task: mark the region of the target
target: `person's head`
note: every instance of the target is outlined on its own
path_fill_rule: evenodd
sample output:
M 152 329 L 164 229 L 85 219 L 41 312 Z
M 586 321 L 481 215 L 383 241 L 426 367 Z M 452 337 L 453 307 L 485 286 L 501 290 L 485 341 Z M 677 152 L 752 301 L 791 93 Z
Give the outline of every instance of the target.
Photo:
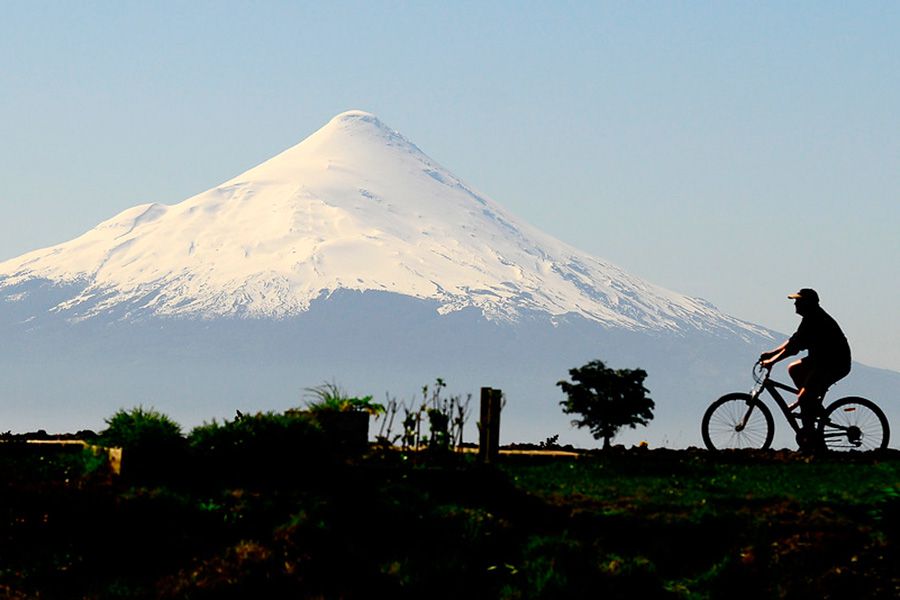
M 802 316 L 808 313 L 819 305 L 819 298 L 817 293 L 815 290 L 808 288 L 802 288 L 796 294 L 791 294 L 787 297 L 794 300 L 795 307 L 795 311 Z

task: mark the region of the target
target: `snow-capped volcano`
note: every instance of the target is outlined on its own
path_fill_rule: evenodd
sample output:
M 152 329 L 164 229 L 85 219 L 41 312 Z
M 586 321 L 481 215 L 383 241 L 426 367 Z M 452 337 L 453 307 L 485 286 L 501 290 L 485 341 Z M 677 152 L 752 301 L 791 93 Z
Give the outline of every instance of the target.
M 97 427 L 122 404 L 154 406 L 185 426 L 242 413 L 295 408 L 302 389 L 331 378 L 359 394 L 417 394 L 435 375 L 468 392 L 486 386 L 502 389 L 510 402 L 503 414 L 503 439 L 535 442 L 559 433 L 561 443 L 590 444 L 587 434 L 574 431 L 558 405 L 558 382 L 569 369 L 597 358 L 616 368 L 643 368 L 658 409 L 650 429 L 633 434 L 653 444 L 699 444 L 699 421 L 709 401 L 725 392 L 746 387 L 748 367 L 773 343 L 773 332 L 728 316 L 707 303 L 660 288 L 555 239 L 526 224 L 428 158 L 420 149 L 369 113 L 354 111 L 339 115 L 301 143 L 213 189 L 173 205 L 147 204 L 129 209 L 71 241 L 0 262 L 0 409 L 5 429 L 70 431 Z M 858 367 L 841 385 L 872 398 L 897 396 L 900 375 Z
M 306 311 L 313 301 L 339 290 L 376 290 L 436 301 L 442 314 L 476 306 L 489 319 L 513 320 L 531 310 L 556 315 L 575 313 L 602 324 L 633 329 L 762 331 L 756 327 L 726 316 L 704 302 L 679 295 L 629 275 L 617 267 L 579 251 L 527 225 L 435 163 L 411 142 L 369 113 L 352 111 L 340 114 L 306 140 L 225 183 L 175 205 L 147 204 L 128 209 L 74 240 L 0 263 L 0 289 L 35 279 L 80 284 L 80 293 L 53 308 L 73 319 L 86 319 L 126 305 L 128 315 L 286 317 Z

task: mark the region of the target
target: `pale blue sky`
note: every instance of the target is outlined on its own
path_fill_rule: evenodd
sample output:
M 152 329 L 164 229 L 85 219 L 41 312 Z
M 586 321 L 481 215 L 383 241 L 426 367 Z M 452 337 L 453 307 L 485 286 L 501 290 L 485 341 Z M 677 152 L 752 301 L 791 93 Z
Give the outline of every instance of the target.
M 900 114 L 900 2 L 226 2 L 48 2 L 3 0 L 0 27 L 0 260 L 72 238 L 129 206 L 147 202 L 175 203 L 221 182 L 302 140 L 338 113 L 353 107 L 374 112 L 447 168 L 519 216 L 559 238 L 670 289 L 705 298 L 733 315 L 790 333 L 798 321 L 785 294 L 812 285 L 849 335 L 858 360 L 900 371 Z

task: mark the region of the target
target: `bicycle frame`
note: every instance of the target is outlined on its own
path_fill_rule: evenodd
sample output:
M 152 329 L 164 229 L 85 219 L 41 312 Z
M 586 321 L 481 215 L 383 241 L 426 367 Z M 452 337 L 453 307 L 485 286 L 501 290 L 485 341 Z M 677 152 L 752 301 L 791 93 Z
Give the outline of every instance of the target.
M 770 378 L 770 372 L 767 371 L 764 377 L 751 392 L 751 396 L 754 400 L 758 400 L 763 391 L 767 391 L 781 410 L 786 420 L 796 434 L 802 430 L 802 424 L 799 417 L 799 413 L 794 413 L 793 408 L 797 407 L 796 403 L 789 405 L 785 398 L 779 393 L 779 389 L 795 395 L 799 393 L 798 389 L 774 380 Z M 751 404 L 742 422 L 746 424 L 753 410 L 753 404 Z

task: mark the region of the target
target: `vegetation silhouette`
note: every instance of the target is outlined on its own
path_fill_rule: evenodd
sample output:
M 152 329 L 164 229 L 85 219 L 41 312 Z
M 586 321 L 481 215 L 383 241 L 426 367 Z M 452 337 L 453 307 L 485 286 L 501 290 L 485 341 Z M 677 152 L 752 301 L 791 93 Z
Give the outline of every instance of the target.
M 385 460 L 382 446 L 351 460 L 329 458 L 326 447 L 307 457 L 328 466 L 316 476 L 266 478 L 238 468 L 226 479 L 198 464 L 192 477 L 146 481 L 111 476 L 92 454 L 69 444 L 65 453 L 49 453 L 47 444 L 14 444 L 0 454 L 0 596 L 8 598 L 309 598 L 493 598 L 515 600 L 570 598 L 728 598 L 891 597 L 896 581 L 895 551 L 900 522 L 900 455 L 895 451 L 811 458 L 790 452 L 721 452 L 632 449 L 595 450 L 567 459 L 518 454 L 503 456 L 496 465 L 424 463 Z M 232 425 L 223 440 L 230 456 L 243 440 L 268 438 L 277 423 L 263 416 L 251 424 Z M 256 458 L 291 470 L 293 463 L 267 453 Z M 220 433 L 207 429 L 204 445 L 213 455 Z
M 124 459 L 122 463 L 122 476 L 148 481 L 163 480 L 171 477 L 173 469 L 183 462 L 187 449 L 187 442 L 182 433 L 181 426 L 170 418 L 151 407 L 138 406 L 130 409 L 120 409 L 106 420 L 107 428 L 100 432 L 98 444 L 102 446 L 121 448 Z
M 617 432 L 624 426 L 634 428 L 638 425 L 647 425 L 653 417 L 654 401 L 646 395 L 650 392 L 642 385 L 648 373 L 640 369 L 609 369 L 601 360 L 594 360 L 581 367 L 570 369 L 569 374 L 572 382 L 561 380 L 557 384 L 568 397 L 560 402 L 566 414 L 577 414 L 582 416 L 571 421 L 576 427 L 588 427 L 594 438 L 603 440 L 603 448 L 608 449 Z

